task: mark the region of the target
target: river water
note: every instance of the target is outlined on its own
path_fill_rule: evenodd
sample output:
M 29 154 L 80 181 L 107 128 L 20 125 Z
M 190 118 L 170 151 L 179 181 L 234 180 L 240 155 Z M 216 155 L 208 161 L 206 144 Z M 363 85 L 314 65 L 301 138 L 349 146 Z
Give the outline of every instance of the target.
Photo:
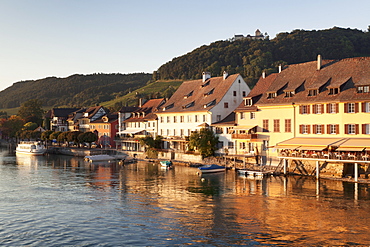
M 370 203 L 369 185 L 325 180 L 317 182 L 314 178 L 300 177 L 271 177 L 262 180 L 250 179 L 238 176 L 234 171 L 218 174 L 197 176 L 197 169 L 178 165 L 170 170 L 162 169 L 158 163 L 140 162 L 123 166 L 115 165 L 92 165 L 84 162 L 81 158 L 62 156 L 31 157 L 27 156 L 11 156 L 4 152 L 0 158 L 0 246 L 181 246 L 185 245 L 204 246 L 235 246 L 244 245 L 257 246 L 370 245 L 369 227 Z

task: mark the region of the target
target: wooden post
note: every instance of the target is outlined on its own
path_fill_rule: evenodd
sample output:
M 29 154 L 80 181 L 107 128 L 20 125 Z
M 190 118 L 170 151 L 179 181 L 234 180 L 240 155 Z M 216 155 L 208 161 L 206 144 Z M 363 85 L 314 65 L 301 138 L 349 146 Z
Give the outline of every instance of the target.
M 358 180 L 358 163 L 354 163 L 354 179 L 356 183 Z
M 287 175 L 287 170 L 288 160 L 287 159 L 283 159 L 284 167 L 284 175 Z
M 319 161 L 316 161 L 316 179 L 319 179 L 320 173 L 320 168 Z

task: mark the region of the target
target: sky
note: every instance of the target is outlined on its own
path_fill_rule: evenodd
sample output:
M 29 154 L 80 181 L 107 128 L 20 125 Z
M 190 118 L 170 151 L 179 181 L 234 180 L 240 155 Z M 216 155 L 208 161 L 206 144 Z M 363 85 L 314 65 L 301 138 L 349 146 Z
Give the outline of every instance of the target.
M 236 34 L 253 35 L 257 28 L 263 33 L 267 32 L 271 39 L 281 32 L 290 32 L 295 29 L 312 30 L 319 30 L 337 27 L 357 29 L 365 31 L 370 24 L 370 0 L 313 0 L 309 1 L 289 0 L 223 0 L 93 0 L 0 0 L 0 91 L 19 81 L 40 79 L 51 76 L 66 77 L 75 74 L 108 73 L 128 73 L 143 72 L 152 73 L 162 65 L 199 47 L 217 41 L 230 39 Z

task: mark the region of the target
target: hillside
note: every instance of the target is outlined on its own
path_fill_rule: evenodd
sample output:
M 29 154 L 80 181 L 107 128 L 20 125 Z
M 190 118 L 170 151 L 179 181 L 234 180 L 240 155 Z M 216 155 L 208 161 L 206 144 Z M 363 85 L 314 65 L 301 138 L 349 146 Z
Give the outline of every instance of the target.
M 87 106 L 111 100 L 126 94 L 145 85 L 152 79 L 152 74 L 137 73 L 135 74 L 102 74 L 80 75 L 73 75 L 66 78 L 59 78 L 53 77 L 37 80 L 23 81 L 15 83 L 10 87 L 0 92 L 0 108 L 5 109 L 18 107 L 24 102 L 30 99 L 40 99 L 45 107 L 72 106 Z
M 193 79 L 201 78 L 202 71 L 208 71 L 212 73 L 212 76 L 220 76 L 225 69 L 230 74 L 239 73 L 244 77 L 250 86 L 253 86 L 261 74 L 263 70 L 270 72 L 276 72 L 279 65 L 305 62 L 315 60 L 318 54 L 322 55 L 324 59 L 340 59 L 349 57 L 366 56 L 370 56 L 370 32 L 365 32 L 355 29 L 345 29 L 335 27 L 331 29 L 315 31 L 295 30 L 289 33 L 281 33 L 271 40 L 251 40 L 251 39 L 219 41 L 198 48 L 161 66 L 155 73 L 156 77 L 162 79 Z

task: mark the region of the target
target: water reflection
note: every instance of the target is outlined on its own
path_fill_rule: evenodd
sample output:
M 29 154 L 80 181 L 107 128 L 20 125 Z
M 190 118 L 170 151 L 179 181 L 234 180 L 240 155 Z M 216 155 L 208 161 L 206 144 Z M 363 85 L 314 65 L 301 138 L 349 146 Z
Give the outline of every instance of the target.
M 116 164 L 92 164 L 85 162 L 80 158 L 62 156 L 20 157 L 6 156 L 0 157 L 0 174 L 3 178 L 0 182 L 0 189 L 3 199 L 0 203 L 0 213 L 5 213 L 6 220 L 1 222 L 0 243 L 15 246 L 39 243 L 44 246 L 61 245 L 137 245 L 141 246 L 154 245 L 260 245 L 337 245 L 366 244 L 370 242 L 368 221 L 370 209 L 369 185 L 327 180 L 317 180 L 307 177 L 271 177 L 260 179 L 251 179 L 239 176 L 232 171 L 215 174 L 204 174 L 198 177 L 196 168 L 176 166 L 172 169 L 164 169 L 157 163 L 139 162 L 123 166 Z M 27 233 L 32 229 L 32 241 L 19 235 L 20 231 Z

